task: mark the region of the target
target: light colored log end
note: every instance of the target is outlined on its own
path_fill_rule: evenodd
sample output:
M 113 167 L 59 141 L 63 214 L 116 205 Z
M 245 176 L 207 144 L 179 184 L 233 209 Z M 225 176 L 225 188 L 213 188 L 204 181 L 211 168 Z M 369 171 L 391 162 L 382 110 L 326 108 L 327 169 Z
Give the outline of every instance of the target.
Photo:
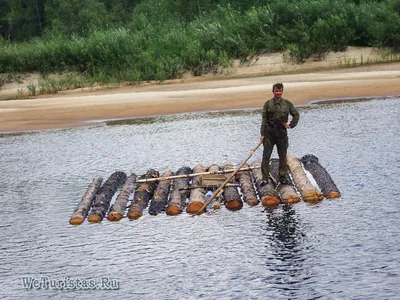
M 300 200 L 300 197 L 290 197 L 285 199 L 284 198 L 283 203 L 288 204 L 292 204 L 300 202 L 301 198 Z
M 315 194 L 311 194 L 304 196 L 303 195 L 303 200 L 307 202 L 316 202 L 320 201 L 325 197 L 321 194 L 317 193 Z
M 277 196 L 269 195 L 268 196 L 264 196 L 262 199 L 262 205 L 266 207 L 271 207 L 278 206 L 280 204 L 280 200 Z
M 182 213 L 182 209 L 180 207 L 173 205 L 175 206 L 171 206 L 167 207 L 166 212 L 166 214 L 171 216 L 175 216 L 181 213 Z
M 98 215 L 94 214 L 92 216 L 91 214 L 88 218 L 88 221 L 91 223 L 100 223 L 102 221 L 102 217 Z
M 110 212 L 107 217 L 108 220 L 111 221 L 118 221 L 122 219 L 123 217 L 120 213 L 116 212 L 112 211 L 114 212 Z
M 332 191 L 330 192 L 324 197 L 328 199 L 339 198 L 341 197 L 341 194 L 340 193 L 335 191 Z
M 72 217 L 69 221 L 70 224 L 73 225 L 79 225 L 83 223 L 84 221 L 84 219 L 80 217 Z
M 137 211 L 136 210 L 128 212 L 127 217 L 128 215 L 128 218 L 132 220 L 136 220 L 140 218 L 143 214 L 143 212 L 141 211 Z
M 241 209 L 243 205 L 241 201 L 239 200 L 231 200 L 229 201 L 225 204 L 225 206 L 226 208 L 233 211 L 238 210 L 240 210 Z
M 186 210 L 187 213 L 192 214 L 197 214 L 201 208 L 202 208 L 203 204 L 202 202 L 194 202 L 190 203 Z

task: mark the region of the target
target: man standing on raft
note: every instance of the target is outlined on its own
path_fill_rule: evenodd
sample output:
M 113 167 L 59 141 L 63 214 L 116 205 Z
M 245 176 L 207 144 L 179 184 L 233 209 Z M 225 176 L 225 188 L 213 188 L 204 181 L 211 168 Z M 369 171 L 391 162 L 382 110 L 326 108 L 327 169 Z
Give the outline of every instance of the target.
M 274 97 L 266 102 L 263 107 L 261 129 L 261 141 L 263 141 L 263 157 L 261 166 L 262 176 L 263 179 L 260 186 L 262 186 L 268 183 L 269 173 L 269 163 L 274 145 L 276 145 L 279 158 L 279 182 L 282 184 L 288 184 L 286 179 L 287 171 L 287 154 L 288 142 L 287 129 L 294 128 L 297 124 L 299 120 L 299 112 L 289 100 L 282 98 L 283 90 L 283 83 L 277 83 L 273 85 L 272 90 Z M 293 117 L 289 124 L 288 122 L 288 118 L 289 114 Z

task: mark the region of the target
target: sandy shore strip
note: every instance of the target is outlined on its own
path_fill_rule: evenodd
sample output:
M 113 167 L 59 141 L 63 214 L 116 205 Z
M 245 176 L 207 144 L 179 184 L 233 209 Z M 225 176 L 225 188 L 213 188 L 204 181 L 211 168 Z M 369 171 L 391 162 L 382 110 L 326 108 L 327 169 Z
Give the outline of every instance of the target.
M 278 82 L 284 83 L 284 97 L 289 99 L 296 105 L 303 105 L 314 101 L 344 98 L 357 98 L 377 96 L 387 96 L 400 95 L 400 63 L 389 64 L 301 74 L 283 75 L 243 78 L 225 79 L 207 79 L 189 80 L 182 82 L 176 81 L 132 87 L 124 87 L 112 89 L 95 91 L 77 91 L 33 99 L 0 101 L 0 132 L 13 132 L 76 127 L 81 126 L 93 126 L 96 122 L 86 122 L 99 120 L 98 124 L 108 119 L 119 119 L 202 111 L 256 108 L 261 108 L 266 100 L 272 97 L 271 88 L 273 83 Z

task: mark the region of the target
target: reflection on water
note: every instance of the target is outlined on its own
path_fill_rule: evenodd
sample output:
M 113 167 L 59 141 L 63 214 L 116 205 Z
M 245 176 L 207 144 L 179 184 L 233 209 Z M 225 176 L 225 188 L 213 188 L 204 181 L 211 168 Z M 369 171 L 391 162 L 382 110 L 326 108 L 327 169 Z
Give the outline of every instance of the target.
M 199 216 L 181 215 L 172 218 L 162 214 L 155 217 L 146 213 L 137 221 L 122 220 L 115 223 L 107 222 L 69 226 L 68 220 L 93 177 L 97 175 L 107 178 L 116 170 L 143 174 L 150 168 L 176 170 L 183 166 L 221 164 L 225 162 L 240 163 L 259 140 L 260 110 L 254 110 L 185 114 L 108 122 L 109 126 L 54 130 L 25 134 L 1 135 L 0 140 L 0 199 L 3 213 L 0 222 L 2 242 L 0 246 L 0 288 L 5 299 L 107 299 L 111 298 L 187 299 L 395 299 L 399 293 L 400 265 L 398 238 L 400 234 L 398 200 L 400 188 L 396 180 L 399 175 L 400 158 L 396 150 L 400 145 L 398 118 L 400 102 L 396 97 L 356 102 L 333 103 L 300 108 L 301 118 L 299 125 L 289 132 L 290 152 L 300 157 L 309 153 L 315 154 L 332 177 L 342 193 L 342 198 L 326 200 L 312 206 L 303 202 L 270 210 L 245 205 L 241 211 L 231 212 L 224 209 Z M 36 278 L 43 276 L 56 280 L 66 278 L 91 279 L 112 278 L 118 280 L 120 288 L 116 290 L 87 290 L 25 289 L 20 280 L 27 275 Z M 251 159 L 260 160 L 263 152 L 258 150 Z

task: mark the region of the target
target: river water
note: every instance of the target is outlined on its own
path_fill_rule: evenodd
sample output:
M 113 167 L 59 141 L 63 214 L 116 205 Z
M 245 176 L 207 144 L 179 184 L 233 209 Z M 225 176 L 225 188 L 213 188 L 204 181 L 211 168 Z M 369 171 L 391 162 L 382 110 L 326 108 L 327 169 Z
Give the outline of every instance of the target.
M 183 214 L 173 217 L 162 214 L 155 217 L 146 214 L 137 221 L 122 220 L 113 224 L 105 220 L 99 224 L 84 223 L 80 226 L 69 226 L 69 218 L 93 177 L 99 175 L 106 178 L 115 170 L 143 174 L 151 167 L 161 171 L 199 164 L 207 165 L 229 161 L 239 163 L 248 156 L 259 140 L 260 111 L 248 110 L 186 114 L 113 122 L 106 126 L 47 131 L 0 136 L 0 202 L 2 206 L 0 260 L 0 299 L 127 299 L 291 299 L 400 299 L 400 223 L 399 150 L 400 145 L 399 124 L 400 102 L 398 97 L 317 104 L 300 108 L 301 118 L 299 125 L 289 132 L 289 152 L 299 157 L 312 152 L 329 172 L 342 194 L 341 198 L 328 200 L 312 205 L 303 202 L 270 210 L 257 206 L 230 213 L 225 209 L 197 216 Z M 250 161 L 261 158 L 262 152 L 260 148 Z

